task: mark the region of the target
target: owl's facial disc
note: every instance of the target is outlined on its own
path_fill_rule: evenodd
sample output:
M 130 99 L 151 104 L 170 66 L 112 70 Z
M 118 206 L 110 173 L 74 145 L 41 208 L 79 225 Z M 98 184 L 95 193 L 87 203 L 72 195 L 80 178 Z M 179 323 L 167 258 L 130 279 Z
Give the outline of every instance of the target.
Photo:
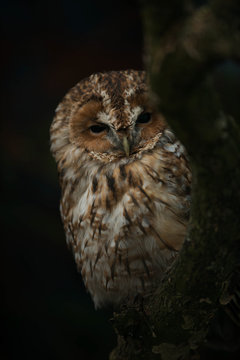
M 114 108 L 107 112 L 101 101 L 91 100 L 77 109 L 71 118 L 69 124 L 69 129 L 70 141 L 92 153 L 101 154 L 110 154 L 117 159 L 130 156 L 148 148 L 149 139 L 154 138 L 157 134 L 161 132 L 165 124 L 160 114 L 153 112 L 150 107 L 144 104 L 136 103 L 136 99 L 134 99 L 134 104 L 129 103 L 129 107 L 117 112 Z

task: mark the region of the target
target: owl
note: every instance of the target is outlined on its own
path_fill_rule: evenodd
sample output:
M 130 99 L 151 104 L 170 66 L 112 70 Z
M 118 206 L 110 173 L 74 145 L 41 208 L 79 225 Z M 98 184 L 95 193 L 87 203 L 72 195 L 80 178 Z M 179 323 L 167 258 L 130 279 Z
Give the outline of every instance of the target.
M 72 248 L 76 263 L 87 289 L 90 293 L 96 308 L 111 304 L 116 305 L 139 294 L 145 295 L 152 291 L 164 273 L 171 265 L 181 249 L 184 239 L 189 216 L 191 173 L 186 152 L 183 146 L 176 138 L 163 117 L 152 105 L 144 71 L 126 70 L 97 73 L 81 81 L 69 91 L 57 108 L 55 117 L 51 126 L 51 150 L 57 163 L 62 194 L 60 208 L 68 245 Z

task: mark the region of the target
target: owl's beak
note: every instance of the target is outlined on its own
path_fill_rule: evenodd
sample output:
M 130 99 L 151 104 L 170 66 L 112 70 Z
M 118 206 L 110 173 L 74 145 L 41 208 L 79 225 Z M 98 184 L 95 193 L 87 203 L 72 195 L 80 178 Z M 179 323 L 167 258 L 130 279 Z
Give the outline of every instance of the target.
M 130 152 L 130 146 L 128 138 L 125 136 L 124 135 L 122 142 L 124 151 L 125 151 L 126 156 L 129 156 Z

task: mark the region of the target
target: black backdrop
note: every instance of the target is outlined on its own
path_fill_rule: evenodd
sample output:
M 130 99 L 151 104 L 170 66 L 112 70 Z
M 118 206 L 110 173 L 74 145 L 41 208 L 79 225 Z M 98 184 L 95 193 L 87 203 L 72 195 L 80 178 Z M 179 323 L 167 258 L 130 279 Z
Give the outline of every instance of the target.
M 1 273 L 3 281 L 1 288 L 3 292 L 1 311 L 1 328 L 4 335 L 0 349 L 0 358 L 10 360 L 21 357 L 27 359 L 107 359 L 107 355 L 114 345 L 114 335 L 108 320 L 109 311 L 96 311 L 82 284 L 80 275 L 77 273 L 71 252 L 67 248 L 58 210 L 59 196 L 56 167 L 49 151 L 49 128 L 57 105 L 68 89 L 81 79 L 96 71 L 125 69 L 129 68 L 142 69 L 142 43 L 141 24 L 137 5 L 133 2 L 67 0 L 51 1 L 28 1 L 6 0 L 1 2 L 0 18 L 1 22 L 1 145 L 1 218 L 3 225 L 1 240 Z

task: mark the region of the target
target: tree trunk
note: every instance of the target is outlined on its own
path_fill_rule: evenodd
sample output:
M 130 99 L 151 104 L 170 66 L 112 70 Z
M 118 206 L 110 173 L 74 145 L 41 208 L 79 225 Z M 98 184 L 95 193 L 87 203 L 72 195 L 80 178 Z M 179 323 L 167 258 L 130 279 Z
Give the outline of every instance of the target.
M 141 0 L 146 50 L 145 58 L 153 98 L 177 136 L 185 146 L 190 156 L 193 175 L 191 213 L 187 236 L 179 258 L 163 280 L 155 293 L 131 306 L 126 305 L 114 314 L 113 325 L 118 335 L 118 345 L 110 355 L 110 360 L 159 359 L 165 360 L 180 359 L 196 359 L 203 354 L 220 316 L 225 308 L 238 322 L 235 306 L 238 282 L 238 270 L 240 263 L 240 128 L 239 111 L 230 108 L 216 90 L 215 75 L 221 65 L 230 59 L 234 61 L 240 58 L 240 0 L 214 0 L 195 8 L 192 1 L 168 0 Z

